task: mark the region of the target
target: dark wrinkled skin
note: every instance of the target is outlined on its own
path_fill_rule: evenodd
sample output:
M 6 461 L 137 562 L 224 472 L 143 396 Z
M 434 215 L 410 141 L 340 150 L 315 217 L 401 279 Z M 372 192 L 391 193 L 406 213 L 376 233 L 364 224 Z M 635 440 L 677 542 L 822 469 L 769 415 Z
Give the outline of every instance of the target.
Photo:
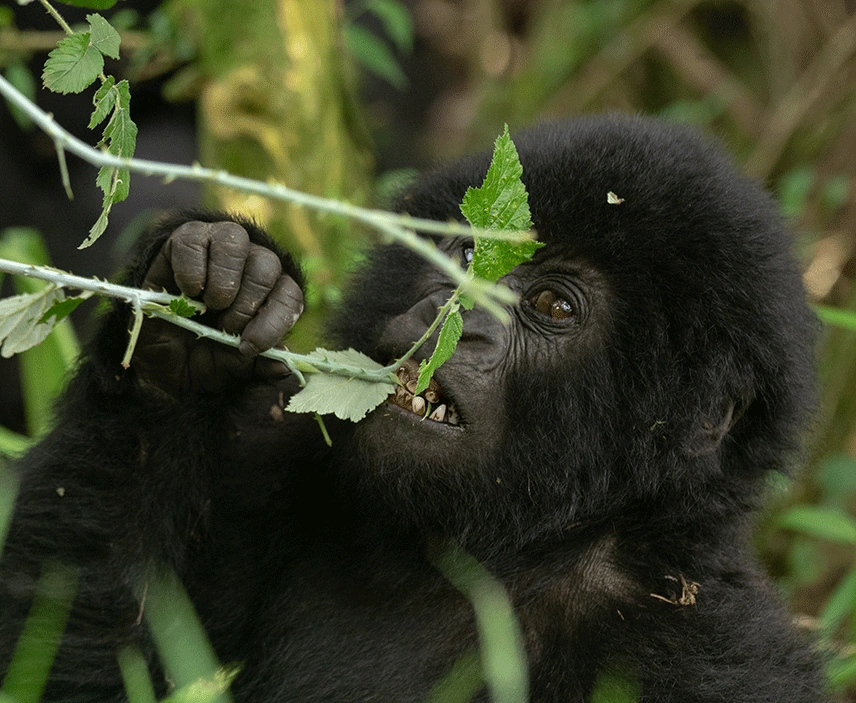
M 44 699 L 68 703 L 125 700 L 115 652 L 132 643 L 146 655 L 160 695 L 168 689 L 141 611 L 146 585 L 158 571 L 172 570 L 183 580 L 222 662 L 242 662 L 233 690 L 237 701 L 422 701 L 458 659 L 479 646 L 471 605 L 431 564 L 440 546 L 453 539 L 487 566 L 509 593 L 523 633 L 533 703 L 584 703 L 602 671 L 620 671 L 641 686 L 643 703 L 812 703 L 824 701 L 821 666 L 753 560 L 748 533 L 770 471 L 789 471 L 813 403 L 814 323 L 776 206 L 757 185 L 739 176 L 717 148 L 689 130 L 649 120 L 612 116 L 547 124 L 516 136 L 535 227 L 546 246 L 503 280 L 520 298 L 506 327 L 480 309 L 467 312 L 458 351 L 437 373 L 439 392 L 459 414 L 458 425 L 430 421 L 387 402 L 356 426 L 328 419 L 334 446 L 327 448 L 312 417 L 282 411 L 297 385 L 284 368 L 256 356 L 287 333 L 302 308 L 302 277 L 296 264 L 250 222 L 204 211 L 184 213 L 156 226 L 140 247 L 126 282 L 179 292 L 207 302 L 206 321 L 242 336 L 241 350 L 220 347 L 156 320 L 146 320 L 130 369 L 121 369 L 130 311 L 121 303 L 105 318 L 58 409 L 56 428 L 17 465 L 23 483 L 0 567 L 0 662 L 8 661 L 24 621 L 42 561 L 56 557 L 81 569 L 80 591 Z M 405 351 L 433 318 L 453 284 L 412 252 L 390 244 L 371 252 L 329 325 L 329 346 L 354 347 L 384 364 Z M 399 210 L 439 220 L 460 219 L 459 203 L 467 187 L 480 184 L 490 160 L 485 153 L 427 174 L 399 199 Z M 437 245 L 464 264 L 470 242 L 448 238 Z

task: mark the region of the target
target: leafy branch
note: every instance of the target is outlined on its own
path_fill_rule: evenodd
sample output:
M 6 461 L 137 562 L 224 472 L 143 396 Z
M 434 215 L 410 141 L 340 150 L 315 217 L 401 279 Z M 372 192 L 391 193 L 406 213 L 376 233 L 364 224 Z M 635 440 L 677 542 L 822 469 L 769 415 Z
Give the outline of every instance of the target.
M 394 371 L 411 356 L 442 326 L 431 359 L 421 362 L 417 393 L 427 388 L 433 372 L 452 355 L 464 329 L 461 308 L 470 309 L 477 303 L 503 321 L 509 318 L 504 306 L 516 302 L 516 295 L 496 281 L 534 253 L 540 244 L 531 239 L 527 194 L 519 176 L 523 172 L 507 130 L 497 140 L 493 160 L 482 188 L 467 191 L 461 210 L 472 227 L 456 223 L 445 223 L 365 208 L 296 191 L 277 183 L 265 183 L 194 165 L 186 166 L 132 158 L 138 129 L 129 116 L 130 94 L 127 82 L 103 74 L 104 57 L 118 58 L 120 37 L 101 15 L 88 14 L 89 32 L 74 32 L 46 0 L 40 0 L 68 34 L 49 55 L 42 78 L 46 88 L 62 93 L 83 91 L 98 79 L 102 82 L 94 97 L 90 129 L 108 119 L 99 151 L 71 135 L 5 79 L 0 76 L 0 93 L 54 139 L 63 181 L 71 198 L 65 159 L 66 149 L 100 168 L 96 184 L 104 191 L 103 211 L 81 247 L 89 246 L 104 232 L 112 205 L 127 197 L 130 171 L 163 177 L 168 182 L 177 178 L 209 182 L 347 217 L 374 228 L 386 239 L 402 243 L 442 270 L 457 285 L 429 328 L 401 359 L 386 367 L 353 350 L 334 352 L 322 349 L 303 356 L 278 348 L 262 354 L 285 363 L 305 387 L 291 399 L 288 409 L 297 412 L 335 413 L 339 417 L 357 421 L 396 390 Z M 122 365 L 129 366 L 144 317 L 154 315 L 199 335 L 237 348 L 241 340 L 188 318 L 205 308 L 200 303 L 162 293 L 129 288 L 94 279 L 84 279 L 56 269 L 22 264 L 0 259 L 0 271 L 40 278 L 51 284 L 37 294 L 16 296 L 0 302 L 0 353 L 6 357 L 41 342 L 54 325 L 85 299 L 96 293 L 126 300 L 133 310 L 133 323 Z M 474 256 L 466 270 L 417 232 L 474 238 Z M 66 297 L 64 288 L 80 289 L 80 295 Z

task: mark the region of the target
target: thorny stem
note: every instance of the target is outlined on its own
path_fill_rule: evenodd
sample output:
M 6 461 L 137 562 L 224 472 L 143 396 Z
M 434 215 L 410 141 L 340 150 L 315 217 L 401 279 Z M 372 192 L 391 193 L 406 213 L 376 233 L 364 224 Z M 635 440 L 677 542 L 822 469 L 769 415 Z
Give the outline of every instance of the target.
M 51 267 L 25 264 L 0 258 L 0 272 L 26 276 L 50 282 L 64 288 L 74 288 L 124 300 L 131 304 L 134 310 L 135 320 L 130 342 L 123 361 L 123 365 L 129 362 L 136 340 L 143 313 L 160 318 L 184 328 L 200 336 L 237 348 L 240 343 L 240 337 L 217 330 L 191 319 L 182 317 L 170 311 L 167 306 L 179 297 L 164 292 L 148 291 L 78 276 Z M 301 385 L 305 385 L 305 377 L 297 365 L 306 364 L 319 371 L 375 382 L 397 383 L 394 372 L 399 367 L 400 361 L 378 369 L 370 369 L 328 361 L 279 349 L 270 349 L 260 355 L 286 363 Z M 200 313 L 206 309 L 201 302 L 184 299 Z
M 73 35 L 74 32 L 64 19 L 47 0 L 40 0 L 40 3 L 45 7 L 47 11 L 57 22 L 67 35 Z
M 474 236 L 520 242 L 531 238 L 529 233 L 476 230 L 460 223 L 446 223 L 366 208 L 297 191 L 277 183 L 268 183 L 202 167 L 199 163 L 189 166 L 138 159 L 120 158 L 94 148 L 69 133 L 0 75 L 0 93 L 23 111 L 56 142 L 92 165 L 123 169 L 172 180 L 177 178 L 209 182 L 269 198 L 288 202 L 336 215 L 344 216 L 372 227 L 413 249 L 443 270 L 448 276 L 477 302 L 500 316 L 501 304 L 513 304 L 517 298 L 508 288 L 471 277 L 452 260 L 429 242 L 415 235 L 415 231 L 444 235 Z

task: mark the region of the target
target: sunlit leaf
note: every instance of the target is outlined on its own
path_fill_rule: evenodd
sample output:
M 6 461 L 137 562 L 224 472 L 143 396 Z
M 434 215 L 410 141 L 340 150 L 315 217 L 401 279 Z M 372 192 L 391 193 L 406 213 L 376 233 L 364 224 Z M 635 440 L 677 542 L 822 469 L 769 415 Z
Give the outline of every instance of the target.
M 104 55 L 114 59 L 118 59 L 121 39 L 119 34 L 110 24 L 107 20 L 97 13 L 94 13 L 86 16 L 90 26 L 90 40 L 92 45 Z
M 307 376 L 307 385 L 291 398 L 286 410 L 301 413 L 334 414 L 341 419 L 357 422 L 365 417 L 367 413 L 382 403 L 396 389 L 392 383 L 379 383 L 338 375 L 323 373 L 315 373 Z M 345 365 L 359 366 L 369 370 L 381 369 L 381 366 L 368 357 L 352 349 L 335 352 L 319 349 L 308 356 Z
M 102 54 L 90 42 L 90 34 L 86 32 L 72 35 L 61 40 L 56 47 L 48 56 L 42 76 L 45 87 L 57 93 L 80 93 L 96 80 L 103 69 L 104 62 Z
M 527 193 L 521 178 L 523 170 L 515 147 L 510 137 L 506 126 L 504 132 L 496 141 L 491 164 L 481 188 L 468 188 L 460 208 L 469 223 L 475 227 L 494 230 L 528 231 L 532 226 Z M 491 281 L 496 281 L 524 261 L 528 260 L 544 244 L 533 240 L 518 243 L 506 242 L 476 237 L 471 270 L 477 275 Z
M 54 327 L 53 322 L 39 322 L 46 312 L 54 303 L 65 299 L 62 291 L 53 286 L 48 286 L 38 293 L 18 295 L 0 299 L 0 350 L 0 356 L 7 358 L 35 346 L 43 341 Z

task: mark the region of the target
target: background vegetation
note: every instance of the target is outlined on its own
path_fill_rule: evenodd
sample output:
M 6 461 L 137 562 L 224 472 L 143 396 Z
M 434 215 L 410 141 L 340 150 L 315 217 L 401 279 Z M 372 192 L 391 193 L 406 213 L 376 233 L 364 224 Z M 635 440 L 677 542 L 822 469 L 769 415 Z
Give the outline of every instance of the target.
M 491 0 L 256 0 L 240 3 L 223 0 L 125 0 L 104 14 L 123 31 L 123 60 L 109 70 L 131 80 L 132 112 L 140 127 L 137 155 L 209 165 L 260 178 L 277 178 L 299 189 L 361 203 L 378 201 L 410 171 L 490 144 L 506 122 L 514 130 L 540 118 L 607 110 L 643 112 L 695 124 L 722 138 L 744 167 L 777 194 L 796 231 L 808 291 L 815 303 L 856 311 L 856 6 L 847 0 Z M 69 163 L 77 201 L 65 201 L 49 142 L 0 105 L 0 248 L 8 258 L 46 259 L 82 274 L 108 274 L 154 211 L 198 200 L 255 215 L 306 261 L 313 280 L 312 311 L 301 331 L 303 345 L 311 344 L 317 319 L 336 302 L 343 271 L 355 260 L 366 234 L 329 217 L 222 190 L 200 194 L 192 187 L 136 181 L 128 202 L 115 206 L 107 241 L 84 254 L 75 250 L 100 211 L 100 196 L 93 192 L 94 169 Z M 856 700 L 856 648 L 856 369 L 856 330 L 824 325 L 819 350 L 822 402 L 796 482 L 771 486 L 770 506 L 758 529 L 759 552 L 805 628 L 819 629 L 838 656 L 830 673 L 845 700 Z M 76 351 L 75 333 L 68 327 L 48 345 L 0 365 L 0 423 L 7 450 L 15 450 L 47 426 L 49 403 Z M 36 3 L 23 7 L 0 6 L 0 67 L 9 79 L 35 94 L 43 55 L 59 39 L 55 24 Z M 38 102 L 85 140 L 89 97 L 60 97 L 38 92 Z M 85 13 L 65 8 L 68 20 L 81 22 Z M 36 226 L 46 238 L 46 249 L 31 229 Z M 86 314 L 75 321 L 85 334 Z

